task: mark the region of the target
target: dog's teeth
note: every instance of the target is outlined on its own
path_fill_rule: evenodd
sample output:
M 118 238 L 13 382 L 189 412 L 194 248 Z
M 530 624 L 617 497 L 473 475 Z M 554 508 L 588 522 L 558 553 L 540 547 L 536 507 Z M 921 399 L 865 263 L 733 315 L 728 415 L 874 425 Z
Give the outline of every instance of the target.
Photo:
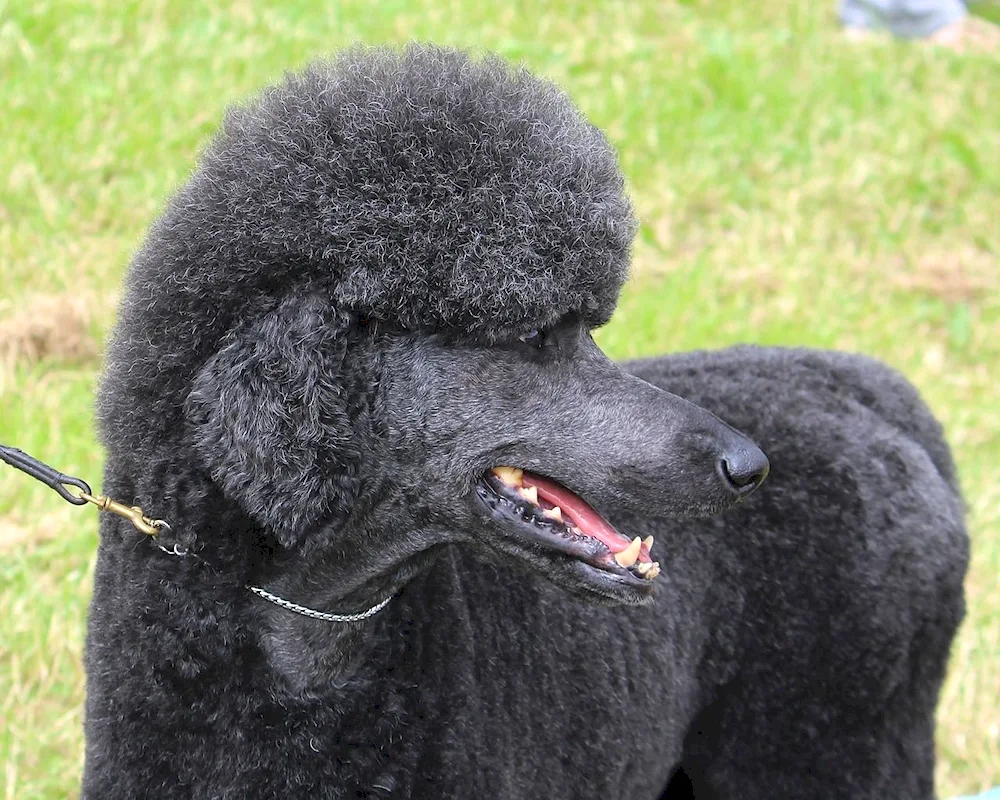
M 637 566 L 637 570 L 640 575 L 645 576 L 647 572 L 649 572 L 652 567 L 653 566 L 651 562 L 640 562 Z
M 557 522 L 561 523 L 563 520 L 561 508 L 556 506 L 551 509 L 544 510 L 542 515 Z
M 639 537 L 635 537 L 630 545 L 625 549 L 615 554 L 615 561 L 622 567 L 630 567 L 635 564 L 639 556 L 641 548 L 642 541 Z
M 534 505 L 538 505 L 538 494 L 537 487 L 533 486 L 525 488 L 523 487 L 519 489 L 520 495 Z
M 658 562 L 652 562 L 649 566 L 648 570 L 644 576 L 647 580 L 653 580 L 660 574 L 661 570 L 660 566 Z
M 492 469 L 493 474 L 497 476 L 502 482 L 509 486 L 520 487 L 522 484 L 523 474 L 523 470 L 507 466 L 500 466 Z
M 654 543 L 654 539 L 652 535 L 650 535 L 643 540 L 643 544 L 646 546 L 647 550 L 651 550 Z

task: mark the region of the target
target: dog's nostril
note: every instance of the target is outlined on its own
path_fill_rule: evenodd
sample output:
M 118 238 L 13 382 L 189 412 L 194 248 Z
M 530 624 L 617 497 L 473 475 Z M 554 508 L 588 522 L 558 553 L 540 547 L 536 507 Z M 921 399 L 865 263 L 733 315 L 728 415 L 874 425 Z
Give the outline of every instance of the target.
M 719 464 L 720 472 L 734 492 L 740 495 L 748 494 L 757 488 L 766 477 L 769 471 L 769 461 L 763 452 L 755 447 L 741 448 L 725 454 Z

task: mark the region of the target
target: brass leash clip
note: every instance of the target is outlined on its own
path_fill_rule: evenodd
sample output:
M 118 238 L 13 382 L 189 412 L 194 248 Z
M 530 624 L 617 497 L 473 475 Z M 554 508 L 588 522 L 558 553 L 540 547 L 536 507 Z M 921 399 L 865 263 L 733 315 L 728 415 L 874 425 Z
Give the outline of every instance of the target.
M 141 532 L 150 536 L 156 536 L 162 528 L 170 528 L 163 520 L 152 519 L 144 515 L 143 510 L 137 506 L 127 506 L 103 495 L 95 497 L 87 492 L 81 492 L 78 496 L 86 501 L 97 506 L 100 510 L 114 514 L 129 520 L 134 527 Z
M 89 485 L 82 479 L 67 475 L 42 462 L 18 449 L 0 444 L 0 460 L 40 481 L 54 490 L 68 502 L 74 505 L 94 504 L 102 511 L 112 513 L 129 520 L 136 529 L 149 536 L 156 536 L 161 529 L 170 529 L 166 521 L 146 517 L 139 506 L 127 506 L 106 496 L 94 496 Z M 72 491 L 70 486 L 79 491 Z

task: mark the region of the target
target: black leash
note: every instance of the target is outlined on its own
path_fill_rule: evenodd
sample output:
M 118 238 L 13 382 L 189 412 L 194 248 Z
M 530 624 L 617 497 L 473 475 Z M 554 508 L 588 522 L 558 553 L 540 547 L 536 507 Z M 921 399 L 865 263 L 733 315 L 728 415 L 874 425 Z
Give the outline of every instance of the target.
M 87 501 L 78 495 L 74 495 L 67 487 L 73 486 L 81 490 L 81 493 L 91 494 L 91 488 L 86 482 L 79 478 L 69 476 L 63 473 L 16 448 L 0 444 L 0 458 L 9 465 L 35 478 L 54 490 L 68 502 L 74 505 L 84 505 Z

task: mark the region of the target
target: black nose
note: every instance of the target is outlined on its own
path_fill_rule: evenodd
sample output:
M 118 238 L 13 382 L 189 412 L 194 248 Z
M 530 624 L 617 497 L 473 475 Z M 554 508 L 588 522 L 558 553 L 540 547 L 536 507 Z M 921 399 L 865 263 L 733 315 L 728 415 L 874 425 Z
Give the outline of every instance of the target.
M 741 497 L 750 494 L 761 484 L 768 474 L 769 470 L 769 462 L 765 454 L 758 448 L 748 442 L 743 445 L 732 449 L 723 455 L 719 463 L 719 471 L 733 492 Z

